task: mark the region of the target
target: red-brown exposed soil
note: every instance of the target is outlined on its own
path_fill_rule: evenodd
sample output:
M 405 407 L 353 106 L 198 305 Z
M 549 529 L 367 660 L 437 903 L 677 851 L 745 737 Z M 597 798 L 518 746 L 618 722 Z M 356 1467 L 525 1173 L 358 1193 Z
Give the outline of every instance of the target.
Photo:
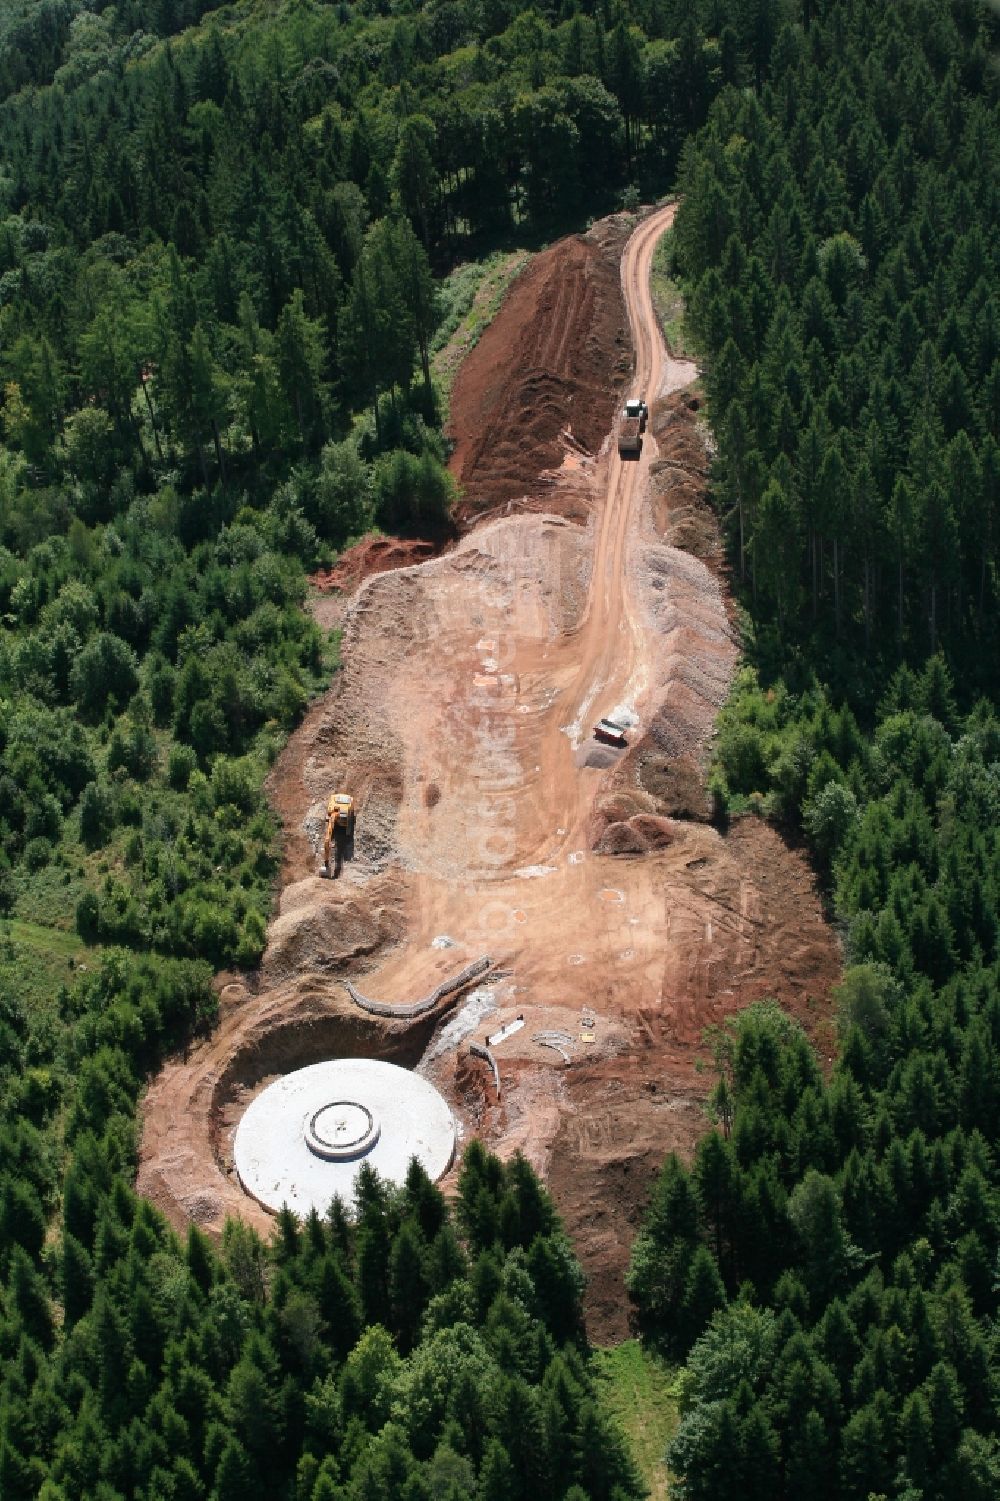
M 333 591 L 350 592 L 366 579 L 375 574 L 425 561 L 440 549 L 433 541 L 397 538 L 392 536 L 366 536 L 343 553 L 331 569 L 320 571 L 310 577 L 310 583 L 323 594 Z
M 669 210 L 642 221 L 621 256 L 621 221 L 543 253 L 520 278 L 455 385 L 455 467 L 467 488 L 467 512 L 492 512 L 447 553 L 426 561 L 367 543 L 343 576 L 363 578 L 343 613 L 343 670 L 288 743 L 268 782 L 286 832 L 281 896 L 260 975 L 224 985 L 222 1023 L 209 1041 L 162 1071 L 146 1098 L 139 1184 L 180 1226 L 188 1217 L 217 1232 L 227 1212 L 267 1224 L 232 1175 L 231 1134 L 250 1093 L 276 1072 L 335 1053 L 371 1052 L 418 1064 L 447 1096 L 463 1135 L 477 1133 L 503 1156 L 521 1149 L 548 1181 L 588 1275 L 587 1328 L 596 1341 L 619 1339 L 628 1329 L 622 1274 L 653 1175 L 668 1150 L 689 1154 L 705 1125 L 704 1028 L 769 995 L 802 1021 L 824 1057 L 832 1051 L 828 997 L 841 965 L 808 865 L 769 826 L 747 818 L 724 834 L 709 824 L 703 773 L 715 717 L 737 660 L 716 527 L 705 497 L 708 458 L 689 366 L 669 358 L 655 327 L 647 282 L 652 252 Z M 419 1024 L 359 1018 L 340 981 L 354 977 L 366 994 L 388 1002 L 413 1001 L 485 953 L 495 969 L 477 993 L 447 1001 Z M 621 333 L 622 305 L 629 307 L 637 380 L 653 410 L 640 461 L 624 463 L 607 441 L 612 395 L 632 363 Z M 316 874 L 325 798 L 334 785 L 351 789 L 360 807 L 355 853 L 335 883 Z M 466 1046 L 517 1016 L 526 1026 L 496 1046 L 502 1093 Z M 597 745 L 590 727 L 603 714 L 631 724 L 626 753 Z M 405 565 L 381 574 L 373 564 L 393 556 Z
M 470 519 L 503 503 L 531 496 L 543 471 L 560 469 L 565 459 L 597 454 L 611 425 L 616 397 L 631 368 L 632 356 L 618 265 L 629 221 L 620 215 L 587 234 L 563 240 L 533 258 L 508 291 L 500 316 L 487 328 L 464 362 L 452 395 L 449 434 L 455 445 L 450 467 L 464 490 L 461 518 Z
M 636 1014 L 627 1051 L 610 1060 L 566 1070 L 566 1099 L 547 1179 L 588 1275 L 587 1314 L 590 1336 L 600 1342 L 621 1339 L 626 1327 L 621 1290 L 632 1242 L 646 1208 L 652 1183 L 669 1151 L 688 1161 L 707 1124 L 703 1102 L 715 1079 L 700 1070 L 707 1061 L 703 1032 L 756 1001 L 773 997 L 806 1028 L 824 1064 L 831 1059 L 836 1039 L 828 997 L 840 974 L 839 951 L 825 920 L 811 871 L 801 855 L 789 849 L 774 829 L 753 817 L 735 822 L 724 843 L 742 871 L 751 872 L 763 906 L 750 920 L 753 929 L 724 987 L 686 986 L 668 1008 L 645 1008 Z M 724 903 L 718 904 L 720 922 L 735 921 Z M 693 911 L 694 901 L 675 892 L 674 900 Z

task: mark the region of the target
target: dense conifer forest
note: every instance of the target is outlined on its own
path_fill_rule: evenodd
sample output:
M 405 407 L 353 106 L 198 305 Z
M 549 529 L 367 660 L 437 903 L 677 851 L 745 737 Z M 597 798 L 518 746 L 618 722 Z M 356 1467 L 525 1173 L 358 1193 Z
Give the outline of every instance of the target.
M 686 1360 L 682 1423 L 668 1455 L 680 1497 L 984 1498 L 1000 1490 L 997 1365 L 1000 928 L 997 825 L 1000 812 L 997 599 L 1000 394 L 1000 121 L 995 32 L 977 5 L 803 6 L 802 25 L 777 36 L 762 91 L 726 92 L 684 154 L 675 254 L 689 294 L 689 327 L 703 354 L 712 423 L 719 442 L 716 488 L 747 613 L 748 660 L 721 721 L 714 786 L 719 815 L 752 807 L 805 834 L 824 874 L 849 961 L 841 989 L 839 1055 L 827 1065 L 773 1006 L 753 1010 L 717 1040 L 716 1130 L 702 1140 L 692 1170 L 667 1162 L 631 1266 L 630 1283 L 648 1339 Z
M 23 0 L 0 17 L 0 1495 L 13 1501 L 227 1501 L 259 1493 L 295 1501 L 614 1501 L 642 1494 L 639 1480 L 597 1405 L 580 1323 L 580 1274 L 549 1202 L 526 1166 L 468 1151 L 454 1211 L 416 1170 L 398 1193 L 365 1178 L 356 1222 L 282 1219 L 272 1248 L 235 1226 L 217 1254 L 195 1229 L 183 1244 L 133 1191 L 137 1095 L 164 1055 L 213 1024 L 212 969 L 258 961 L 277 864 L 262 777 L 337 655 L 302 610 L 306 574 L 370 526 L 444 531 L 452 495 L 429 356 L 449 310 L 441 279 L 456 262 L 543 238 L 675 188 L 684 195 L 673 243 L 718 445 L 714 486 L 744 611 L 746 664 L 722 718 L 712 785 L 719 820 L 754 810 L 809 843 L 847 946 L 837 1059 L 820 1058 L 775 1007 L 756 1008 L 716 1041 L 715 1121 L 690 1168 L 666 1163 L 628 1277 L 644 1338 L 683 1366 L 681 1425 L 669 1455 L 677 1496 L 986 1501 L 1000 1493 L 997 1399 L 1000 719 L 996 716 L 1000 452 L 999 119 L 996 17 L 979 0 L 688 0 L 564 4 L 154 0 Z M 69 922 L 94 949 L 86 973 L 70 973 L 44 936 Z

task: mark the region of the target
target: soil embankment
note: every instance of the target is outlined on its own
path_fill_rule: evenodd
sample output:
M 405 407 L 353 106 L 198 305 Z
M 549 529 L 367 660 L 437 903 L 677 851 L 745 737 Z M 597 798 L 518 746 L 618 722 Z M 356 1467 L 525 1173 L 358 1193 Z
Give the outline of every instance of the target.
M 463 1134 L 477 1132 L 501 1155 L 521 1149 L 548 1180 L 587 1272 L 590 1337 L 609 1341 L 625 1333 L 624 1264 L 655 1170 L 669 1149 L 687 1153 L 704 1127 L 703 1029 L 757 999 L 773 994 L 825 1045 L 826 1001 L 840 961 L 808 869 L 772 830 L 750 819 L 724 835 L 705 821 L 703 770 L 712 728 L 738 656 L 721 579 L 719 540 L 704 500 L 707 461 L 688 364 L 670 359 L 655 324 L 648 288 L 650 256 L 670 209 L 641 221 L 622 251 L 622 223 L 554 247 L 532 263 L 469 359 L 455 390 L 456 469 L 485 518 L 442 557 L 366 577 L 344 610 L 343 671 L 290 741 L 271 778 L 286 833 L 283 888 L 260 975 L 225 986 L 221 1024 L 210 1041 L 164 1069 L 147 1096 L 139 1185 L 172 1215 L 218 1230 L 227 1211 L 266 1224 L 231 1172 L 231 1131 L 254 1090 L 285 1068 L 351 1049 L 416 1063 L 448 1097 Z M 383 1001 L 412 1002 L 483 954 L 494 966 L 485 983 L 416 1023 L 359 1016 L 341 982 L 364 974 L 363 993 Z M 631 357 L 614 332 L 627 308 L 638 390 L 645 391 L 653 412 L 641 460 L 623 463 L 606 435 Z M 335 785 L 351 789 L 360 809 L 354 856 L 335 883 L 316 873 L 324 802 Z M 502 1092 L 467 1048 L 521 1016 L 526 1025 L 495 1045 Z M 596 744 L 592 723 L 610 713 L 631 725 L 626 753 Z M 561 376 L 534 402 L 529 367 L 548 358 Z M 505 438 L 476 446 L 475 401 L 482 401 L 482 428 Z M 573 350 L 591 351 L 573 379 Z
M 533 258 L 508 291 L 500 314 L 465 360 L 452 394 L 449 434 L 455 446 L 451 467 L 463 490 L 462 519 L 467 521 L 506 502 L 520 502 L 524 508 L 537 509 L 541 500 L 558 513 L 582 517 L 586 507 L 572 482 L 553 497 L 553 476 L 566 466 L 562 479 L 572 479 L 580 461 L 594 460 L 606 438 L 618 394 L 631 369 L 632 355 L 619 264 L 630 220 L 618 215 L 585 234 L 563 240 Z

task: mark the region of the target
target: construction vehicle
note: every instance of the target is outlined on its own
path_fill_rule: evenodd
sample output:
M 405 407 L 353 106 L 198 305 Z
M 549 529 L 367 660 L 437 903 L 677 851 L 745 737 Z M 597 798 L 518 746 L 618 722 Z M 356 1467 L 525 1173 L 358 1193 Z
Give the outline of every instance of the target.
M 595 724 L 593 732 L 594 738 L 603 743 L 608 744 L 620 749 L 626 747 L 627 743 L 624 727 L 615 721 L 607 718 L 602 718 Z
M 625 403 L 618 424 L 618 449 L 621 457 L 640 457 L 642 446 L 642 436 L 648 416 L 648 409 L 643 398 L 629 398 Z
M 345 852 L 354 839 L 356 816 L 353 796 L 343 792 L 330 795 L 327 805 L 327 820 L 324 838 L 323 855 L 323 873 L 330 878 L 336 879 L 341 871 Z M 331 850 L 334 857 L 334 867 L 331 872 Z

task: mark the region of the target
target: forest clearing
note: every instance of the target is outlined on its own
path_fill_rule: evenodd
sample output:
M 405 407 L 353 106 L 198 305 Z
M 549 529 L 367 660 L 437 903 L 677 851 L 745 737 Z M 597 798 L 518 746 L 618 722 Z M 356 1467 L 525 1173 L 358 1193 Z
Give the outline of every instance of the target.
M 705 1126 L 704 1031 L 759 998 L 775 995 L 829 1053 L 827 996 L 839 973 L 839 953 L 806 864 L 768 827 L 746 820 L 725 835 L 709 823 L 706 793 L 677 806 L 677 783 L 702 784 L 715 713 L 727 694 L 737 650 L 718 573 L 663 538 L 704 488 L 706 460 L 694 410 L 681 399 L 697 372 L 665 350 L 650 302 L 649 261 L 674 208 L 646 216 L 626 241 L 621 220 L 556 245 L 524 271 L 457 378 L 453 399 L 454 466 L 466 489 L 466 515 L 484 514 L 444 556 L 368 577 L 350 598 L 344 619 L 343 670 L 280 757 L 269 782 L 285 828 L 283 888 L 259 975 L 223 984 L 221 1024 L 210 1039 L 165 1068 L 146 1096 L 139 1186 L 181 1227 L 187 1218 L 218 1234 L 227 1213 L 270 1228 L 233 1173 L 232 1135 L 250 1100 L 280 1072 L 335 1054 L 403 1059 L 427 1073 L 450 1103 L 465 1141 L 475 1134 L 504 1159 L 521 1150 L 550 1186 L 588 1276 L 588 1331 L 604 1342 L 627 1332 L 620 1283 L 657 1166 L 670 1149 L 688 1155 Z M 412 1001 L 482 954 L 493 966 L 486 981 L 412 1024 L 359 1015 L 341 981 L 391 1003 Z M 609 433 L 629 354 L 614 334 L 626 315 L 634 357 L 632 389 L 649 393 L 652 437 L 639 464 L 621 464 Z M 335 883 L 318 875 L 317 842 L 329 788 L 351 787 L 359 807 L 354 856 Z M 467 1046 L 522 1014 L 526 1027 L 496 1048 L 501 1097 Z M 634 727 L 624 755 L 596 745 L 590 723 L 622 707 Z M 534 1040 L 540 1031 L 567 1038 L 562 1053 Z

